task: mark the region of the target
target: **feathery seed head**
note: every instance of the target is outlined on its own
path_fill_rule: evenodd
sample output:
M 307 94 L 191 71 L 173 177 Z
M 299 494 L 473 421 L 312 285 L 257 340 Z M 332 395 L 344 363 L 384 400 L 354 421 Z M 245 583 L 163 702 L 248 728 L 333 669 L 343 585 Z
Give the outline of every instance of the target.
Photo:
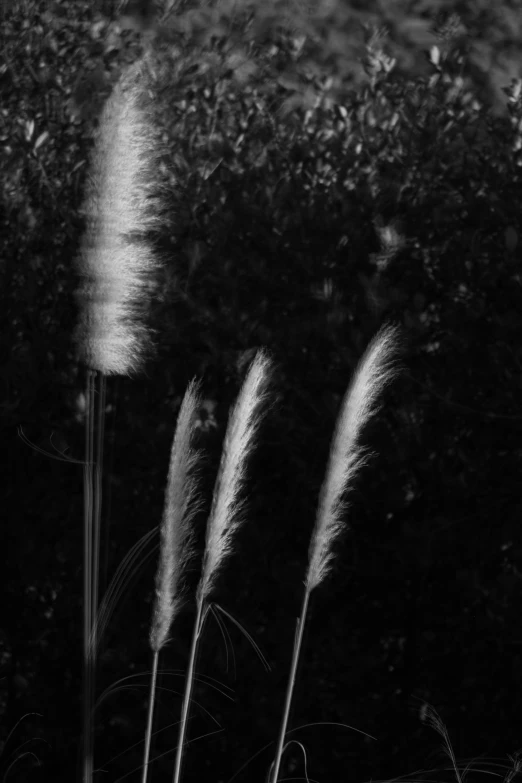
M 139 369 L 149 344 L 149 332 L 141 321 L 152 276 L 157 264 L 145 234 L 160 224 L 157 214 L 158 201 L 155 197 L 154 170 L 160 154 L 160 148 L 146 101 L 143 64 L 138 63 L 128 68 L 114 88 L 103 109 L 93 149 L 84 209 L 87 223 L 78 265 L 83 281 L 78 294 L 83 310 L 77 336 L 82 357 L 88 366 L 108 374 L 125 374 Z
M 199 456 L 193 445 L 197 412 L 200 403 L 198 384 L 193 380 L 187 388 L 179 414 L 171 452 L 164 513 L 160 529 L 160 555 L 156 581 L 156 594 L 150 636 L 150 644 L 153 651 L 157 652 L 166 644 L 172 622 L 185 601 L 185 591 L 179 588 L 180 578 L 188 562 L 194 553 L 194 535 L 192 524 L 195 516 L 201 508 L 201 502 L 197 500 L 197 476 L 195 470 Z
M 378 409 L 377 401 L 380 393 L 393 376 L 394 370 L 391 362 L 397 351 L 398 328 L 385 326 L 372 340 L 358 366 L 344 399 L 334 433 L 326 474 L 320 493 L 317 515 L 309 551 L 309 562 L 305 588 L 310 591 L 323 581 L 330 570 L 333 557 L 332 545 L 343 526 L 343 517 L 348 505 L 342 498 L 348 490 L 352 488 L 355 477 L 366 461 L 368 455 L 360 445 L 360 437 L 363 428 Z
M 251 365 L 234 407 L 230 415 L 213 496 L 213 500 L 207 527 L 205 550 L 202 574 L 197 590 L 198 603 L 203 601 L 214 587 L 218 575 L 227 556 L 231 553 L 233 535 L 244 520 L 245 502 L 240 496 L 245 484 L 247 460 L 253 449 L 257 432 L 262 418 L 264 405 L 267 399 L 267 390 L 271 361 L 264 351 L 260 349 Z

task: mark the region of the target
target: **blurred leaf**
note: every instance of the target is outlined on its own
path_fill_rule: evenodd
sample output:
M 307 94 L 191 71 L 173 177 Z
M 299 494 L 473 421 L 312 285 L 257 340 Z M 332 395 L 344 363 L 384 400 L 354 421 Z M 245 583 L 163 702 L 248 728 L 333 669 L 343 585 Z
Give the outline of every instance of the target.
M 35 123 L 33 119 L 26 121 L 24 128 L 24 132 L 25 138 L 27 142 L 30 142 L 33 136 L 35 128 Z
M 34 147 L 34 151 L 35 151 L 44 144 L 49 139 L 50 135 L 48 131 L 44 131 L 44 132 L 40 134 L 35 142 Z

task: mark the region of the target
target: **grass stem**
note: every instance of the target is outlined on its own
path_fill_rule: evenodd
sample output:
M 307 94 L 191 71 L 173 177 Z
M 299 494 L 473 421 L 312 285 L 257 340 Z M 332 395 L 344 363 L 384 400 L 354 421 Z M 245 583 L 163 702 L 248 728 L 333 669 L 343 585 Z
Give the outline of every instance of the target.
M 83 779 L 84 783 L 89 783 L 92 779 L 92 725 L 91 721 L 93 698 L 92 681 L 91 635 L 93 623 L 92 600 L 92 537 L 94 505 L 93 501 L 94 487 L 93 471 L 94 453 L 93 445 L 94 439 L 94 390 L 96 373 L 88 369 L 86 386 L 85 453 L 84 476 L 84 540 L 83 553 L 84 557 L 83 570 L 83 639 L 84 643 L 83 656 L 83 714 L 82 749 Z
M 190 652 L 185 684 L 178 741 L 173 778 L 173 783 L 179 783 L 181 776 L 181 771 L 183 755 L 183 749 L 186 735 L 189 716 L 190 703 L 193 689 L 195 669 L 195 664 L 197 657 L 198 647 L 207 611 L 204 611 L 203 602 L 198 602 L 197 607 L 197 612 L 193 632 Z
M 145 738 L 144 757 L 142 775 L 142 783 L 146 783 L 148 775 L 148 771 L 152 733 L 154 709 L 158 667 L 159 654 L 159 650 L 155 650 L 153 654 L 153 659 L 149 700 L 147 720 L 147 725 Z
M 272 783 L 276 783 L 278 779 L 284 747 L 286 734 L 294 690 L 298 665 L 302 643 L 311 589 L 305 589 L 303 596 L 302 606 L 300 615 L 297 620 L 296 634 L 288 683 L 286 693 L 282 719 L 277 742 L 275 757 L 270 769 L 269 778 Z
M 93 708 L 94 704 L 97 650 L 96 637 L 99 584 L 99 560 L 102 500 L 103 450 L 106 386 L 105 375 L 94 370 L 88 370 L 86 388 L 86 416 L 84 482 L 84 582 L 83 595 L 84 603 L 83 620 L 84 630 L 83 719 L 83 783 L 91 783 L 93 775 Z

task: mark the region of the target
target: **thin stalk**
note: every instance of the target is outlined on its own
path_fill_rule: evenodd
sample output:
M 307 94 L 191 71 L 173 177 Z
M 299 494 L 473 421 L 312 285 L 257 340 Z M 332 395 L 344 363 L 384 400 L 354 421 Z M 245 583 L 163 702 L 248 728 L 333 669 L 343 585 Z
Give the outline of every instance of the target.
M 90 783 L 93 778 L 93 723 L 92 719 L 95 695 L 98 597 L 99 591 L 99 560 L 102 496 L 103 450 L 106 385 L 104 373 L 88 370 L 86 404 L 86 448 L 84 474 L 84 677 L 83 720 L 83 783 Z M 98 394 L 96 387 L 98 378 Z
M 93 539 L 93 574 L 92 597 L 92 631 L 91 635 L 92 653 L 95 659 L 97 650 L 96 635 L 96 622 L 99 600 L 99 578 L 100 544 L 102 498 L 103 454 L 105 423 L 106 377 L 103 373 L 98 373 L 99 385 L 96 425 L 96 461 L 94 467 L 94 498 Z
M 142 783 L 146 783 L 148 774 L 148 770 L 152 732 L 153 718 L 155 702 L 155 697 L 157 677 L 158 668 L 159 650 L 155 650 L 153 656 L 153 660 L 149 701 L 147 723 L 146 734 L 145 739 L 144 758 L 142 774 Z
M 189 661 L 186 678 L 177 748 L 176 755 L 173 783 L 179 783 L 181 774 L 182 759 L 189 714 L 190 703 L 193 689 L 195 665 L 200 637 L 206 613 L 203 613 L 203 601 L 198 601 L 197 606 L 197 613 L 193 633 Z
M 270 778 L 271 783 L 277 783 L 281 763 L 290 711 L 292 702 L 297 670 L 302 643 L 307 613 L 310 594 L 310 590 L 305 588 L 300 616 L 297 621 L 296 636 L 288 683 L 285 698 L 284 710 L 277 743 L 276 754 L 271 767 Z
M 84 487 L 84 560 L 83 573 L 84 577 L 83 594 L 84 669 L 83 674 L 83 745 L 82 749 L 83 779 L 84 783 L 89 783 L 92 779 L 92 729 L 91 720 L 93 697 L 92 674 L 91 636 L 93 622 L 92 599 L 92 566 L 93 562 L 92 553 L 92 534 L 94 510 L 93 496 L 94 490 L 93 464 L 94 460 L 94 438 L 95 372 L 90 370 L 87 375 L 86 392 L 86 419 L 85 442 Z
M 105 512 L 104 541 L 102 550 L 103 564 L 100 568 L 101 582 L 101 592 L 104 594 L 108 586 L 109 556 L 110 549 L 109 545 L 111 526 L 111 493 L 110 484 L 105 488 L 104 500 Z M 112 388 L 113 414 L 111 418 L 111 435 L 109 439 L 109 443 L 110 449 L 107 461 L 107 475 L 111 475 L 114 464 L 114 450 L 116 425 L 119 407 L 120 376 L 114 376 Z

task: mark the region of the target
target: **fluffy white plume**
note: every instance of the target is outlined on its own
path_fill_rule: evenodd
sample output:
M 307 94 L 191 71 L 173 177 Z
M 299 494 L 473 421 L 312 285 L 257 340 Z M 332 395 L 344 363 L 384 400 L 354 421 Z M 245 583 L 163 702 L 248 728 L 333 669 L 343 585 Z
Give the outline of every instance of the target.
M 378 397 L 393 375 L 392 359 L 396 351 L 398 330 L 394 327 L 386 327 L 379 332 L 368 347 L 356 370 L 343 402 L 333 438 L 326 475 L 320 493 L 317 515 L 309 551 L 309 563 L 306 581 L 306 590 L 311 591 L 325 578 L 330 569 L 333 557 L 332 546 L 343 527 L 343 519 L 347 504 L 342 498 L 352 486 L 359 469 L 365 464 L 366 454 L 360 445 L 360 436 L 364 427 L 378 408 Z
M 149 334 L 141 319 L 147 304 L 152 275 L 157 265 L 145 234 L 159 224 L 154 173 L 160 149 L 146 95 L 143 62 L 139 62 L 125 71 L 108 99 L 102 112 L 92 154 L 84 208 L 87 224 L 79 261 L 79 270 L 84 280 L 78 295 L 82 305 L 82 314 L 77 337 L 83 359 L 88 366 L 107 374 L 125 374 L 139 369 L 149 343 Z
M 244 501 L 241 496 L 245 481 L 247 460 L 255 443 L 255 438 L 262 416 L 262 410 L 267 397 L 267 387 L 271 363 L 267 355 L 260 349 L 251 365 L 235 406 L 230 416 L 212 502 L 210 516 L 207 524 L 206 543 L 202 574 L 197 590 L 198 602 L 203 601 L 213 588 L 220 570 L 226 558 L 231 551 L 233 535 L 244 518 Z
M 156 581 L 156 594 L 150 636 L 151 649 L 157 653 L 166 643 L 171 625 L 186 598 L 180 587 L 180 578 L 194 552 L 194 535 L 192 524 L 195 516 L 201 507 L 201 502 L 197 498 L 198 485 L 195 470 L 199 455 L 193 446 L 195 419 L 200 402 L 198 395 L 198 386 L 193 380 L 188 387 L 179 414 L 171 452 L 164 513 L 160 531 L 160 555 Z

